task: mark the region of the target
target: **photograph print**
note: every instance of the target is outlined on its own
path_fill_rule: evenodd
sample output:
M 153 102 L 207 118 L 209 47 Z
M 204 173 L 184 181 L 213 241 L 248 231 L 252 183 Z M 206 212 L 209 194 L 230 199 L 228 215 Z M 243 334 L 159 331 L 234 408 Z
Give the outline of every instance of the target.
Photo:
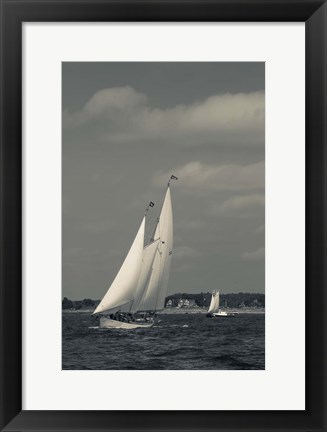
M 62 62 L 62 370 L 265 370 L 265 64 L 261 62 Z

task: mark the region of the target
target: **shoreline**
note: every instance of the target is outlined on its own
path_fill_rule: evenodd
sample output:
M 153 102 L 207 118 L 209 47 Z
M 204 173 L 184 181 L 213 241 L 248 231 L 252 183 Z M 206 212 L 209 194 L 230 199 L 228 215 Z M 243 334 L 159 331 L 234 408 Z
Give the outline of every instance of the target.
M 180 308 L 182 309 L 173 308 L 169 309 L 167 308 L 162 311 L 158 312 L 158 315 L 167 314 L 167 315 L 174 314 L 206 314 L 208 313 L 207 309 L 195 308 Z M 227 313 L 248 314 L 265 314 L 265 309 L 263 308 L 258 309 L 252 308 L 227 308 L 227 310 L 225 309 Z
M 158 312 L 158 315 L 165 315 L 186 314 L 207 314 L 207 309 L 195 308 L 167 308 L 162 311 Z M 231 308 L 226 311 L 230 313 L 245 314 L 265 314 L 265 308 L 254 309 L 256 308 L 241 308 L 239 309 L 235 308 Z M 88 309 L 63 309 L 61 313 L 93 313 L 93 308 L 92 310 Z

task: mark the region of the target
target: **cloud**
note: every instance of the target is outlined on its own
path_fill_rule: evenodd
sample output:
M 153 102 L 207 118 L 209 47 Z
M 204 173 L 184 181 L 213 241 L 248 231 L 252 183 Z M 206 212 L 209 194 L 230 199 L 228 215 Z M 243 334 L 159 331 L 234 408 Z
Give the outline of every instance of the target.
M 260 248 L 252 252 L 244 252 L 242 255 L 242 259 L 245 261 L 259 261 L 264 260 L 265 256 L 265 248 Z
M 138 139 L 168 139 L 173 145 L 200 145 L 209 140 L 228 142 L 237 142 L 255 144 L 262 143 L 264 139 L 264 93 L 260 92 L 214 95 L 204 100 L 188 105 L 179 105 L 165 109 L 150 107 L 147 96 L 128 86 L 103 89 L 94 94 L 81 110 L 73 112 L 67 109 L 63 112 L 63 125 L 65 129 L 95 128 L 103 140 L 112 142 L 114 140 L 121 143 L 126 142 L 134 142 Z
M 117 121 L 122 117 L 129 117 L 145 106 L 146 99 L 145 95 L 136 92 L 133 88 L 128 86 L 124 87 L 119 87 L 104 89 L 94 94 L 91 98 L 80 111 L 72 112 L 68 109 L 63 112 L 63 126 L 66 128 L 78 128 L 84 125 L 89 125 L 95 122 L 112 120 L 111 122 Z
M 178 176 L 179 180 L 178 186 L 193 193 L 195 192 L 216 191 L 236 191 L 262 189 L 264 188 L 264 176 L 265 168 L 264 161 L 252 164 L 244 165 L 231 164 L 229 165 L 211 165 L 203 163 L 199 161 L 194 161 L 183 166 L 175 167 L 171 171 L 163 173 L 158 173 L 154 178 L 154 182 L 157 186 L 161 186 L 169 177 L 172 171 Z

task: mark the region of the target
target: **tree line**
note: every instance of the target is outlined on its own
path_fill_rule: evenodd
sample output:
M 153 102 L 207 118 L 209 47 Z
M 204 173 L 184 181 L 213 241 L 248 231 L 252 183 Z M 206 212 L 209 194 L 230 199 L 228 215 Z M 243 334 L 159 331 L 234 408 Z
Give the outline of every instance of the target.
M 239 293 L 232 293 L 220 294 L 220 306 L 226 306 L 231 308 L 248 307 L 265 307 L 265 294 L 259 293 L 245 293 L 241 292 Z M 209 307 L 212 295 L 211 292 L 202 292 L 198 294 L 178 293 L 170 295 L 166 298 L 166 302 L 172 299 L 172 307 L 177 306 L 179 300 L 182 299 L 194 300 L 195 304 L 199 307 Z
M 73 309 L 77 310 L 82 309 L 90 309 L 94 308 L 99 304 L 100 300 L 82 299 L 84 300 L 71 300 L 66 297 L 62 300 L 62 309 Z
M 254 307 L 265 307 L 265 294 L 259 293 L 245 293 L 242 292 L 238 293 L 232 293 L 220 294 L 220 302 L 221 306 L 226 306 L 231 308 Z M 178 293 L 167 296 L 166 298 L 165 305 L 170 299 L 172 302 L 172 307 L 176 307 L 180 299 L 194 300 L 195 305 L 199 307 L 209 307 L 211 299 L 211 292 L 202 292 L 198 294 Z M 71 309 L 77 310 L 84 309 L 93 309 L 99 304 L 100 300 L 85 299 L 81 300 L 71 300 L 66 297 L 62 301 L 62 309 L 68 310 Z

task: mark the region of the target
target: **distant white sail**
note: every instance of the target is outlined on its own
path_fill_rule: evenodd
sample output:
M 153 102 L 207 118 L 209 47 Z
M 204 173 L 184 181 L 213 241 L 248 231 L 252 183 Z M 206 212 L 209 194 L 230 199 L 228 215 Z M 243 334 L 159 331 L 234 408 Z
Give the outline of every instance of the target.
M 212 295 L 210 305 L 208 311 L 208 313 L 213 313 L 215 309 L 215 297 L 213 293 Z
M 173 220 L 171 200 L 170 189 L 168 185 L 166 194 L 158 220 L 157 226 L 155 231 L 154 238 L 159 240 L 158 248 L 154 259 L 151 276 L 149 282 L 139 306 L 139 310 L 146 311 L 162 310 L 164 307 L 165 298 L 167 293 L 168 282 L 170 271 L 173 243 Z
M 145 225 L 145 219 L 144 217 L 134 241 L 117 275 L 104 297 L 94 312 L 94 313 L 98 313 L 106 311 L 111 311 L 122 310 L 124 304 L 126 308 L 131 306 L 135 297 L 135 292 L 141 273 L 144 243 Z
M 212 293 L 211 302 L 209 308 L 208 313 L 217 313 L 219 308 L 219 291 L 215 291 Z

